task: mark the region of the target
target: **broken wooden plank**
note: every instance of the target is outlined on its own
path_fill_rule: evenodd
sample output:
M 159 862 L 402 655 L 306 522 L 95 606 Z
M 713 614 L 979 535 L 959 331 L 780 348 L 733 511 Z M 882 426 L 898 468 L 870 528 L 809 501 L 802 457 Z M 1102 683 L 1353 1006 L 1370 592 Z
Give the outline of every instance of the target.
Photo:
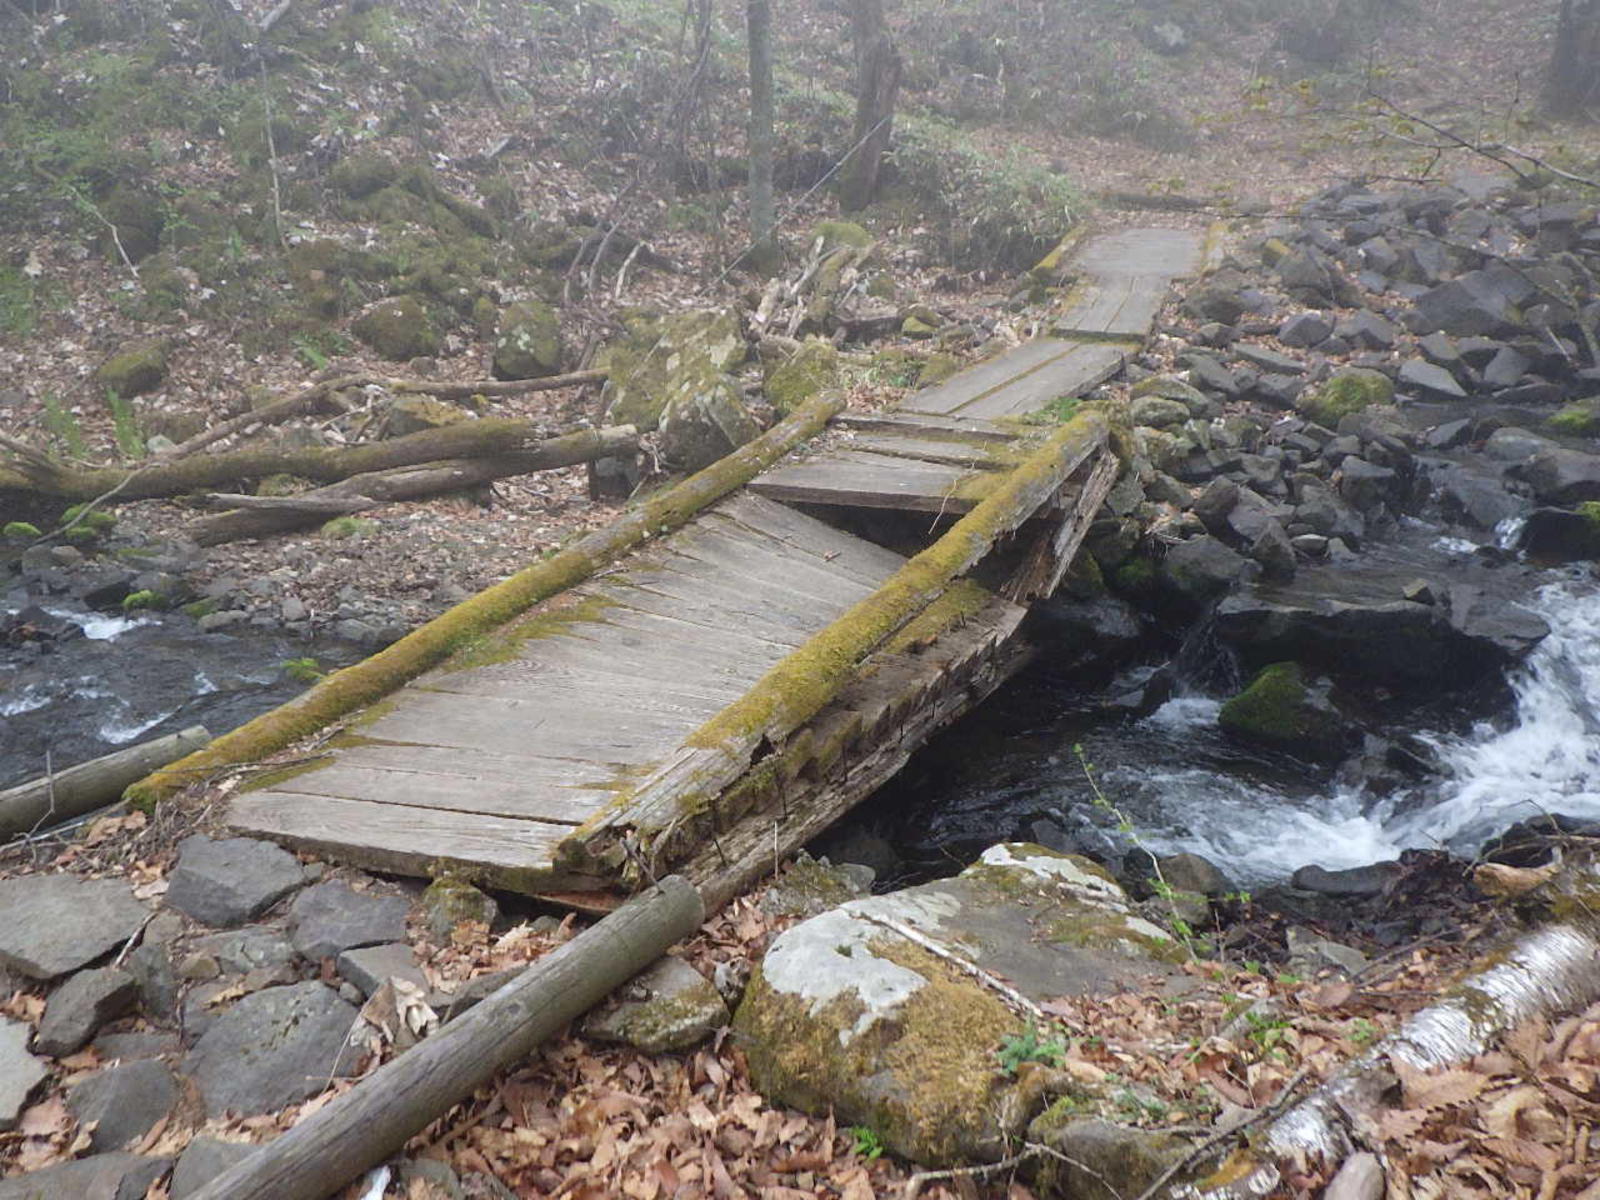
M 983 485 L 992 481 L 988 472 L 941 464 L 918 462 L 852 450 L 834 450 L 804 461 L 779 468 L 751 482 L 748 490 L 770 499 L 802 503 L 940 513 L 963 513 L 971 510 L 981 498 Z
M 872 413 L 847 411 L 834 417 L 833 424 L 845 428 L 894 433 L 906 433 L 916 436 L 950 436 L 996 442 L 1012 442 L 1020 435 L 1015 429 L 958 413 L 946 417 L 909 411 L 891 410 Z
M 967 469 L 1002 470 L 1014 465 L 1023 455 L 1014 453 L 1008 456 L 997 451 L 998 442 L 983 443 L 950 438 L 940 440 L 899 435 L 857 435 L 844 445 L 850 450 L 943 465 L 959 466 Z
M 943 383 L 913 394 L 901 406 L 904 411 L 936 415 L 950 414 L 966 408 L 976 399 L 1009 384 L 1055 359 L 1072 348 L 1073 343 L 1046 337 L 1027 342 L 994 358 L 961 372 Z

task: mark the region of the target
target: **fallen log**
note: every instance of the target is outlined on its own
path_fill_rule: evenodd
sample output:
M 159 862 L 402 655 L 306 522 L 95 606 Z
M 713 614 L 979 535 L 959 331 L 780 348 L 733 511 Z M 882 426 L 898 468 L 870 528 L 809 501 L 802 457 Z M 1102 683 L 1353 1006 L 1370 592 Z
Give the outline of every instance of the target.
M 330 486 L 287 497 L 264 497 L 226 494 L 209 497 L 211 503 L 229 506 L 231 510 L 192 522 L 185 533 L 203 547 L 311 526 L 335 516 L 352 514 L 395 502 L 427 498 L 503 479 L 634 451 L 638 445 L 638 432 L 631 426 L 619 426 L 552 439 L 529 451 L 481 458 L 451 459 L 354 476 Z
M 464 643 L 504 623 L 537 603 L 578 584 L 643 541 L 678 528 L 707 505 L 738 488 L 806 439 L 816 435 L 845 403 L 837 393 L 823 393 L 748 444 L 668 490 L 647 499 L 618 520 L 451 609 L 372 657 L 328 677 L 294 700 L 222 736 L 203 749 L 136 782 L 125 793 L 130 802 L 147 807 L 221 769 L 255 761 L 280 750 L 376 700 L 445 659 Z
M 451 459 L 521 455 L 541 464 L 529 470 L 586 461 L 592 446 L 620 436 L 616 428 L 582 429 L 552 437 L 539 423 L 511 419 L 488 418 L 461 422 L 382 441 L 349 447 L 253 448 L 178 460 L 154 461 L 133 469 L 118 467 L 74 468 L 43 458 L 15 461 L 16 470 L 36 492 L 76 501 L 96 499 L 114 492 L 120 501 L 167 497 L 222 487 L 284 473 L 326 484 L 359 475 Z
M 672 944 L 695 931 L 704 919 L 704 905 L 693 885 L 672 875 L 534 964 L 471 1010 L 362 1080 L 356 1087 L 225 1171 L 192 1196 L 198 1200 L 320 1200 L 401 1149 L 409 1139 L 504 1068 L 527 1056 L 535 1047 L 658 958 Z
M 187 755 L 210 741 L 210 733 L 202 726 L 192 726 L 174 734 L 129 747 L 52 774 L 0 791 L 0 841 L 71 819 L 115 801 L 126 786 L 150 772 Z
M 515 381 L 474 381 L 463 383 L 383 376 L 369 373 L 355 374 L 319 382 L 289 397 L 223 422 L 181 443 L 169 456 L 169 460 L 184 458 L 212 444 L 257 425 L 270 425 L 311 410 L 325 403 L 332 394 L 347 389 L 377 386 L 391 392 L 430 395 L 443 399 L 461 399 L 475 395 L 496 396 L 517 395 L 605 381 L 606 371 L 581 371 L 562 375 Z

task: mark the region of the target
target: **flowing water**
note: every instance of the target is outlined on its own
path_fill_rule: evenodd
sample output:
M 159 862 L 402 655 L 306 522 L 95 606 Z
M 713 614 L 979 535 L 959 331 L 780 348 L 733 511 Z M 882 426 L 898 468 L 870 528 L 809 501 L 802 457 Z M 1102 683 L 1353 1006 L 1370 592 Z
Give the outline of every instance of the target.
M 1516 822 L 1550 812 L 1600 821 L 1600 583 L 1586 571 L 1548 571 L 1523 603 L 1546 620 L 1552 631 L 1510 679 L 1513 702 L 1502 714 L 1452 729 L 1423 726 L 1404 731 L 1432 750 L 1439 767 L 1431 778 L 1381 797 L 1290 760 L 1243 748 L 1216 730 L 1222 698 L 1180 671 L 1176 696 L 1143 720 L 1110 717 L 1092 700 L 1038 668 L 922 752 L 859 820 L 897 846 L 919 872 L 954 867 L 999 838 L 1038 836 L 1042 829 L 1109 858 L 1132 847 L 1123 822 L 1154 852 L 1193 851 L 1213 860 L 1241 883 L 1256 886 L 1283 880 L 1301 865 L 1316 864 L 1332 869 L 1367 865 L 1415 847 L 1444 848 L 1470 856 L 1484 840 Z M 1477 549 L 1437 540 L 1440 553 Z
M 111 615 L 51 601 L 46 610 L 81 627 L 84 636 L 0 648 L 0 788 L 199 723 L 219 734 L 289 699 L 306 687 L 283 667 L 288 660 L 313 658 L 325 669 L 355 660 L 353 648 L 335 643 L 310 643 L 270 631 L 200 633 L 192 620 L 180 614 Z M 20 605 L 0 605 L 0 622 L 17 611 Z

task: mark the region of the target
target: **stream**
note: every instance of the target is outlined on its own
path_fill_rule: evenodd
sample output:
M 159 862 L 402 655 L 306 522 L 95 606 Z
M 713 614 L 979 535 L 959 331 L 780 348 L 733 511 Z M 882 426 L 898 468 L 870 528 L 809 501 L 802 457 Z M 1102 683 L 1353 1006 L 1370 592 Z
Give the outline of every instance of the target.
M 1522 605 L 1546 619 L 1552 632 L 1509 677 L 1509 703 L 1486 715 L 1464 714 L 1458 704 L 1421 709 L 1399 728 L 1381 728 L 1434 766 L 1421 777 L 1378 795 L 1358 780 L 1236 743 L 1217 728 L 1217 712 L 1238 683 L 1224 652 L 1205 647 L 1203 626 L 1164 665 L 1173 673 L 1173 695 L 1151 714 L 1135 719 L 1107 711 L 1106 700 L 1135 688 L 1151 670 L 1147 662 L 1092 693 L 1052 666 L 1048 648 L 1030 670 L 915 756 L 907 769 L 852 820 L 854 831 L 888 841 L 913 876 L 951 873 L 998 839 L 1041 840 L 1115 862 L 1136 843 L 1156 853 L 1195 852 L 1218 864 L 1238 883 L 1254 888 L 1285 881 L 1298 867 L 1352 868 L 1394 858 L 1408 848 L 1446 849 L 1470 858 L 1484 841 L 1517 822 L 1550 813 L 1600 820 L 1600 583 L 1584 568 L 1534 571 Z M 1380 548 L 1433 577 L 1469 568 L 1479 546 L 1417 521 L 1401 545 Z
M 121 615 L 96 611 L 59 596 L 41 602 L 50 617 L 82 629 L 81 634 L 9 645 L 0 640 L 0 789 L 198 723 L 218 735 L 289 699 L 307 687 L 284 668 L 287 661 L 312 658 L 324 670 L 356 660 L 357 649 L 335 642 L 310 642 L 268 629 L 204 633 L 183 613 Z M 38 599 L 16 595 L 0 603 L 0 626 Z

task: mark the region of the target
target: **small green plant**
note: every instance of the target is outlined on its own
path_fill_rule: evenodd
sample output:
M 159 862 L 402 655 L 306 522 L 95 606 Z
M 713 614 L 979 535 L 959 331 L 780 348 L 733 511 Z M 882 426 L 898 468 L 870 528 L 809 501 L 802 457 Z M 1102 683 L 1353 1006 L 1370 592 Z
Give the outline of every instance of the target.
M 73 413 L 63 405 L 56 393 L 50 392 L 44 396 L 44 413 L 43 424 L 60 451 L 69 457 L 81 459 L 87 456 L 87 448 L 82 429 Z
M 119 450 L 129 459 L 140 459 L 145 456 L 146 450 L 144 439 L 139 429 L 136 415 L 129 400 L 108 388 L 107 403 L 112 416 L 114 437 Z
M 1053 1067 L 1060 1066 L 1065 1060 L 1067 1049 L 1066 1041 L 1060 1037 L 1049 1038 L 1042 1036 L 1038 1028 L 1030 1025 L 1023 1033 L 1005 1035 L 994 1054 L 1003 1073 L 1012 1077 L 1023 1063 L 1034 1062 Z
M 1124 1088 L 1114 1095 L 1113 1102 L 1120 1114 L 1131 1123 L 1135 1124 L 1150 1120 L 1160 1122 L 1166 1120 L 1171 1111 L 1171 1106 L 1156 1098 L 1144 1096 L 1130 1088 Z
M 37 526 L 25 521 L 12 521 L 5 524 L 0 534 L 6 541 L 22 541 L 35 539 L 42 536 L 41 532 Z
M 1073 396 L 1063 396 L 1055 399 L 1036 411 L 1022 418 L 1027 423 L 1033 425 L 1056 425 L 1063 424 L 1072 419 L 1077 413 L 1081 404 L 1081 398 Z
M 1243 1015 L 1245 1023 L 1248 1027 L 1247 1036 L 1259 1049 L 1264 1056 L 1272 1056 L 1289 1032 L 1290 1024 L 1288 1020 L 1280 1016 L 1248 1010 Z
M 295 334 L 291 340 L 296 352 L 306 364 L 315 370 L 321 370 L 327 367 L 330 361 L 327 355 L 321 350 L 309 335 L 303 334 Z
M 1162 873 L 1159 861 L 1150 853 L 1149 858 L 1155 874 L 1152 890 L 1166 903 L 1169 911 L 1169 925 L 1191 959 L 1199 959 L 1199 940 L 1190 924 L 1178 911 L 1176 893 Z M 1104 792 L 1081 744 L 1074 744 L 1073 750 L 1091 790 L 1094 805 L 1112 817 L 1117 831 L 1129 837 L 1136 847 L 1143 848 L 1134 825 Z
M 852 1149 L 858 1156 L 870 1160 L 876 1160 L 882 1156 L 886 1148 L 877 1132 L 868 1126 L 850 1126 L 844 1131 L 852 1138 Z
M 285 660 L 280 664 L 284 674 L 296 682 L 310 684 L 321 680 L 326 674 L 315 657 L 305 656 Z
M 125 613 L 140 610 L 165 608 L 165 599 L 160 593 L 147 589 L 143 589 L 131 593 L 122 600 L 121 606 Z
M 1356 1018 L 1349 1024 L 1349 1040 L 1358 1047 L 1364 1048 L 1379 1040 L 1382 1035 L 1382 1030 L 1372 1022 L 1364 1018 Z

